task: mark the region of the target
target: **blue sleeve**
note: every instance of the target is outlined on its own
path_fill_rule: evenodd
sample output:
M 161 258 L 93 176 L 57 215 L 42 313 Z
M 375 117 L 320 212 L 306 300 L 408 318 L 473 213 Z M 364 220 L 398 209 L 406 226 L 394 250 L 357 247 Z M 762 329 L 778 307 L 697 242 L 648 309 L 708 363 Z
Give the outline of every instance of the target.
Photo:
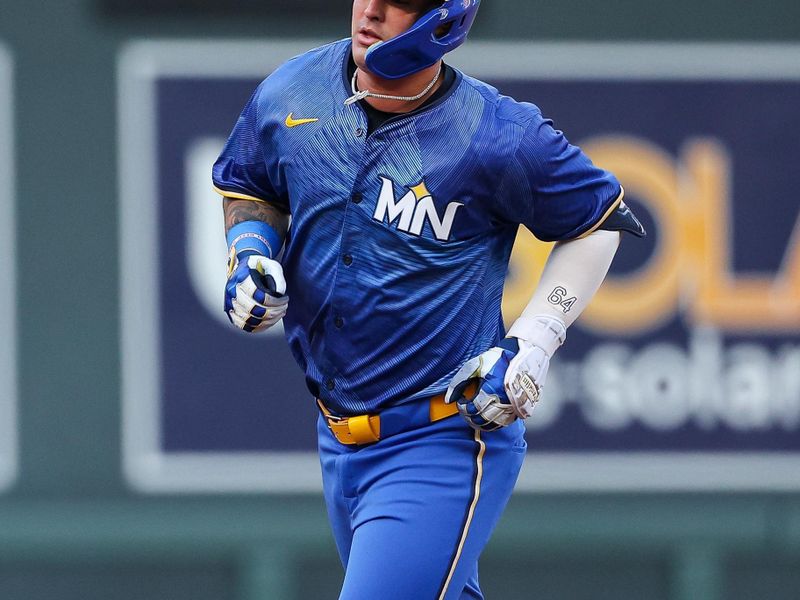
M 212 175 L 214 187 L 225 196 L 266 201 L 288 210 L 288 200 L 283 192 L 279 168 L 279 157 L 271 142 L 270 129 L 263 115 L 263 103 L 262 96 L 264 88 L 263 83 L 254 93 L 242 111 L 225 146 L 213 167 Z
M 504 219 L 523 224 L 539 239 L 545 241 L 557 241 L 577 238 L 593 230 L 612 212 L 621 198 L 622 188 L 614 175 L 595 166 L 579 148 L 570 144 L 562 132 L 554 129 L 552 122 L 538 113 L 526 129 L 502 180 L 499 191 L 499 206 Z

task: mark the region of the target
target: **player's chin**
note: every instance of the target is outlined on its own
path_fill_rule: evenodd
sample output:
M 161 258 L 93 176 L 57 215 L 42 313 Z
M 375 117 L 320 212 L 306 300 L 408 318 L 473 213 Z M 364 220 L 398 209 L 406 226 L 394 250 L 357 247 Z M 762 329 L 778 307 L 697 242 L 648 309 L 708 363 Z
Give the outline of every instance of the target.
M 370 47 L 360 42 L 359 42 L 357 38 L 353 38 L 353 62 L 355 62 L 357 67 L 363 71 L 367 69 L 367 51 Z

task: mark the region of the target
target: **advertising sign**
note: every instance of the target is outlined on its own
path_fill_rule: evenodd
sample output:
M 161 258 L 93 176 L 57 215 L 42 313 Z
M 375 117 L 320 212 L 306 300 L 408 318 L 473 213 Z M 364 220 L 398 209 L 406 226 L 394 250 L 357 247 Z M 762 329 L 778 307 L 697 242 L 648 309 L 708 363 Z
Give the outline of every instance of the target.
M 626 200 L 649 229 L 645 241 L 626 237 L 606 282 L 553 361 L 544 396 L 528 426 L 529 455 L 517 488 L 531 491 L 697 489 L 800 489 L 800 172 L 794 167 L 800 160 L 800 66 L 790 58 L 794 50 L 764 46 L 509 45 L 470 43 L 453 55 L 453 64 L 519 100 L 533 102 L 598 164 L 614 172 L 625 186 Z M 148 491 L 300 491 L 320 488 L 315 451 L 315 405 L 279 331 L 249 337 L 231 328 L 221 308 L 226 256 L 220 199 L 211 189 L 210 168 L 246 100 L 263 77 L 284 60 L 318 44 L 300 41 L 262 44 L 144 43 L 128 47 L 120 61 L 119 93 L 122 251 L 124 454 L 126 472 L 133 486 Z M 506 286 L 504 313 L 510 324 L 529 300 L 550 247 L 519 231 Z

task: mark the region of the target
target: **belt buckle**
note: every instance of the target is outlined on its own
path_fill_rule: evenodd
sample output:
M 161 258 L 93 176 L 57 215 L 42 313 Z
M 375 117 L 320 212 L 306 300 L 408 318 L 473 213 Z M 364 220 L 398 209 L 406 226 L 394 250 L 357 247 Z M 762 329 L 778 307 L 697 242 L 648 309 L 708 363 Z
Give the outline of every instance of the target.
M 321 400 L 316 400 L 329 428 L 340 443 L 347 445 L 362 445 L 376 442 L 380 440 L 380 416 L 367 414 L 348 417 L 341 417 L 333 414 L 326 408 Z
M 380 415 L 375 415 L 363 414 L 346 419 L 348 431 L 353 443 L 359 445 L 373 443 L 380 441 Z

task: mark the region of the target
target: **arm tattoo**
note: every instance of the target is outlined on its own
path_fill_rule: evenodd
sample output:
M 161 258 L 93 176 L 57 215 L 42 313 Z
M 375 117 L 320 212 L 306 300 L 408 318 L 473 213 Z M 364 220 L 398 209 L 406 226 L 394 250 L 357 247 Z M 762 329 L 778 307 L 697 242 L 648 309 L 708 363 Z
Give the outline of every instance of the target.
M 289 220 L 289 214 L 266 202 L 225 198 L 223 204 L 226 234 L 232 226 L 245 221 L 262 221 L 268 224 L 283 238 L 288 230 Z

